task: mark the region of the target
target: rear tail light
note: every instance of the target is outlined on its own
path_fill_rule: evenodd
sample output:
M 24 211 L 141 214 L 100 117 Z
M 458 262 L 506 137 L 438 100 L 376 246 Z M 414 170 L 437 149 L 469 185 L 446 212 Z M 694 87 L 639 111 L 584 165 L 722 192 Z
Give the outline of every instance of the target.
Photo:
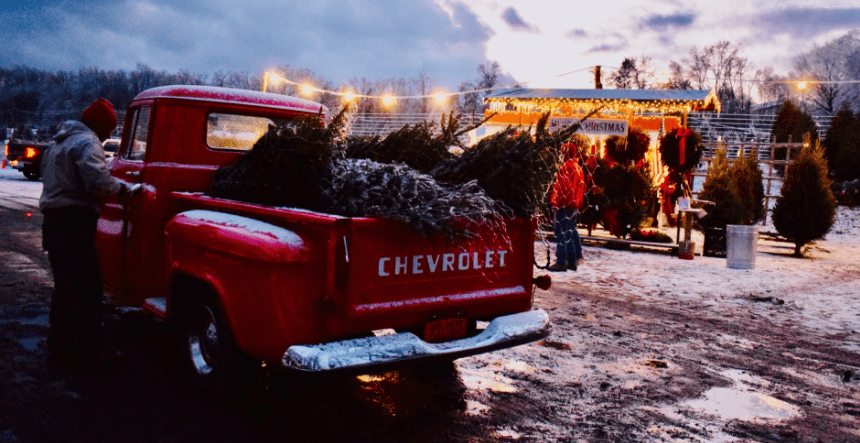
M 4 154 L 7 158 L 9 154 L 9 147 L 7 143 L 5 146 L 5 152 Z
M 28 159 L 36 157 L 37 153 L 36 149 L 32 147 L 27 147 L 25 151 L 25 158 L 29 158 Z
M 551 286 L 551 277 L 548 275 L 545 275 L 534 278 L 534 284 L 540 289 L 544 290 L 548 290 Z

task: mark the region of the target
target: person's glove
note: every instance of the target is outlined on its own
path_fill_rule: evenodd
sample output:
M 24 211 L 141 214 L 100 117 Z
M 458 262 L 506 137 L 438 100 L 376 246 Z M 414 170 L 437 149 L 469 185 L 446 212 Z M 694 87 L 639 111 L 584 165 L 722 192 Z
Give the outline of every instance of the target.
M 137 183 L 130 186 L 122 182 L 118 197 L 121 199 L 128 197 L 135 196 L 141 193 L 143 188 L 141 184 Z

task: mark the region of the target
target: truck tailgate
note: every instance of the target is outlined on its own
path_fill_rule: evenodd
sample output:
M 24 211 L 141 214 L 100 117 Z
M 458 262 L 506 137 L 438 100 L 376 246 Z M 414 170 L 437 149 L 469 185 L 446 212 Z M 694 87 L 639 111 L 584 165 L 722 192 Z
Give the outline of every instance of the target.
M 464 317 L 472 319 L 489 318 L 530 309 L 532 297 L 533 227 L 529 220 L 515 219 L 507 221 L 507 233 L 487 230 L 478 238 L 466 241 L 454 241 L 438 236 L 426 238 L 402 223 L 379 219 L 352 219 L 348 233 L 343 237 L 347 272 L 337 301 L 351 329 L 361 330 L 417 326 L 439 318 Z

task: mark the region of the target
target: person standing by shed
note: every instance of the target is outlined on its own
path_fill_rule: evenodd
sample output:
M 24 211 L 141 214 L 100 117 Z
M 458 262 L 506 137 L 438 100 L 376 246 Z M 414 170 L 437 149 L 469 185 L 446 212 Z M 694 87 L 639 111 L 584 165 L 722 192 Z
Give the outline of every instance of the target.
M 582 258 L 581 240 L 577 229 L 586 185 L 584 173 L 577 160 L 578 148 L 575 143 L 567 143 L 564 150 L 564 162 L 557 173 L 551 196 L 551 201 L 555 212 L 554 221 L 554 232 L 556 240 L 556 263 L 548 268 L 551 271 L 561 272 L 570 269 L 575 271 Z

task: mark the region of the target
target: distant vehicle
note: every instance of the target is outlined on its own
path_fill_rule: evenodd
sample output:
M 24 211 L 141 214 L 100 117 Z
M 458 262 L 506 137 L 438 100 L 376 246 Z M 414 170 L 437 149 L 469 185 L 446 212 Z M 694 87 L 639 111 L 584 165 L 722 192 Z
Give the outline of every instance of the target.
M 110 158 L 115 156 L 120 147 L 121 139 L 113 138 L 108 138 L 103 143 L 104 153 L 106 158 Z
M 27 179 L 32 180 L 39 180 L 41 177 L 41 161 L 44 153 L 51 145 L 51 143 L 38 142 L 14 140 L 10 140 L 6 146 L 5 151 L 6 158 L 9 166 L 22 172 Z

